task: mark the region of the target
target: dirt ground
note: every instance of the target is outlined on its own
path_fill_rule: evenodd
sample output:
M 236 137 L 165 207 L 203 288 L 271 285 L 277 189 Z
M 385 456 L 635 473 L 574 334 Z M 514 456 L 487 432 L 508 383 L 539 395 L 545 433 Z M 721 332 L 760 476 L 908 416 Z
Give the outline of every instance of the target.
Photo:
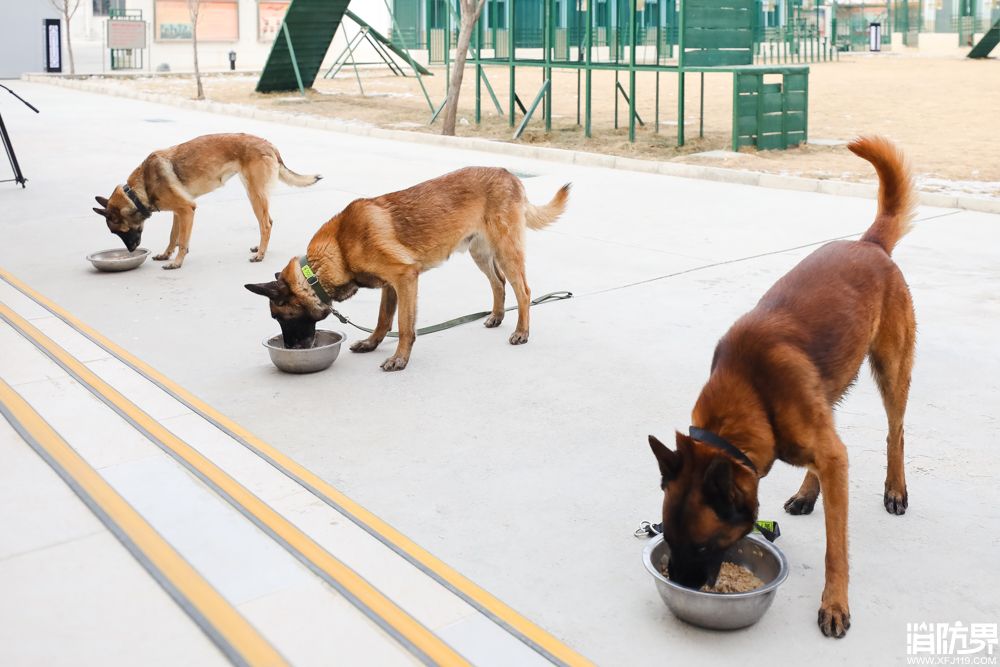
M 870 167 L 848 152 L 843 143 L 861 133 L 883 133 L 898 141 L 913 159 L 921 189 L 1000 196 L 1000 160 L 988 139 L 1000 125 L 1000 59 L 970 60 L 957 56 L 888 53 L 844 55 L 840 61 L 810 65 L 809 145 L 790 150 L 701 155 L 704 151 L 729 150 L 733 79 L 726 73 L 705 76 L 705 137 L 698 138 L 698 74 L 687 74 L 686 146 L 676 148 L 676 74 L 660 74 L 659 134 L 655 130 L 655 75 L 646 72 L 637 74 L 637 112 L 646 125 L 638 128 L 635 144 L 627 142 L 627 103 L 619 96 L 619 128 L 615 130 L 615 73 L 601 70 L 593 73 L 593 137 L 587 140 L 577 122 L 577 72 L 554 70 L 552 132 L 546 135 L 539 108 L 520 142 L 651 159 L 690 162 L 818 178 L 872 181 Z M 353 70 L 346 68 L 333 80 L 319 79 L 305 100 L 298 93 L 255 94 L 255 76 L 210 76 L 205 79 L 207 97 L 215 101 L 246 104 L 411 131 L 438 132 L 441 124 L 428 125 L 430 110 L 416 78 L 393 77 L 386 69 L 360 69 L 360 86 Z M 469 68 L 463 85 L 458 134 L 510 141 L 513 133 L 507 118 L 498 115 L 484 87 L 482 97 L 483 122 L 477 129 L 474 122 L 475 76 Z M 121 80 L 119 84 L 154 92 L 192 96 L 194 83 L 185 77 L 154 77 Z M 543 78 L 540 68 L 517 69 L 517 93 L 527 106 L 535 96 Z M 421 78 L 435 107 L 444 99 L 444 68 L 433 68 L 434 75 Z M 486 74 L 507 114 L 507 68 L 487 68 Z M 621 74 L 621 84 L 628 91 L 628 74 Z

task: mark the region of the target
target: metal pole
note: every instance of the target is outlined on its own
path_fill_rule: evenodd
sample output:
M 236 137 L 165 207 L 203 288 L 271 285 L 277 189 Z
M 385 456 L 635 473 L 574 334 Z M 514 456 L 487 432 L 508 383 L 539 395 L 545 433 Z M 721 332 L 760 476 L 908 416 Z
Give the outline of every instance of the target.
M 552 4 L 553 0 L 543 0 L 544 4 L 544 24 L 545 26 L 543 44 L 545 51 L 544 59 L 545 65 L 543 69 L 543 78 L 547 84 L 551 81 L 552 71 L 550 66 L 553 41 L 553 27 Z M 544 107 L 543 112 L 546 133 L 551 132 L 552 99 L 551 85 L 546 85 L 545 88 Z
M 585 137 L 590 138 L 592 134 L 591 116 L 592 108 L 592 34 L 593 19 L 592 8 L 594 0 L 586 0 L 587 4 L 586 17 L 587 22 L 586 33 L 586 49 L 585 60 L 586 64 L 585 85 Z
M 684 146 L 684 90 L 685 86 L 684 61 L 684 41 L 685 19 L 685 11 L 686 5 L 682 3 L 679 13 L 678 44 L 678 104 L 677 135 L 677 147 Z
M 508 56 L 509 78 L 509 126 L 513 129 L 515 121 L 515 103 L 516 99 L 514 53 L 515 51 L 515 40 L 514 36 L 515 26 L 515 18 L 513 6 L 514 0 L 506 0 L 508 16 L 507 28 L 508 36 Z
M 635 143 L 635 126 L 636 72 L 635 68 L 637 33 L 637 0 L 631 0 L 630 7 L 630 51 L 629 74 L 629 139 L 630 143 Z
M 660 72 L 658 69 L 655 73 L 655 133 L 659 134 L 659 109 L 660 87 Z
M 417 79 L 429 108 L 433 112 L 434 108 L 433 104 L 422 80 L 419 69 L 411 57 L 407 46 L 405 40 L 387 0 L 383 0 L 392 22 L 393 30 L 393 35 L 399 35 L 401 45 L 406 54 L 406 59 L 413 69 L 416 75 Z
M 475 122 L 478 126 L 481 122 L 481 95 L 482 67 L 480 62 L 481 50 L 482 24 L 483 16 L 481 15 L 474 26 L 475 50 L 476 86 L 475 107 Z M 488 8 L 485 8 L 485 14 L 488 14 Z
M 301 95 L 304 97 L 306 96 L 293 46 L 288 27 L 286 22 L 282 22 L 282 28 L 286 41 L 287 48 L 289 52 L 290 58 Z
M 536 97 L 527 111 L 522 121 L 513 135 L 514 140 L 518 139 L 524 131 L 534 112 L 545 96 L 550 86 L 550 82 L 547 78 L 543 83 Z
M 704 72 L 700 72 L 700 90 L 699 113 L 699 138 L 703 137 L 704 101 Z

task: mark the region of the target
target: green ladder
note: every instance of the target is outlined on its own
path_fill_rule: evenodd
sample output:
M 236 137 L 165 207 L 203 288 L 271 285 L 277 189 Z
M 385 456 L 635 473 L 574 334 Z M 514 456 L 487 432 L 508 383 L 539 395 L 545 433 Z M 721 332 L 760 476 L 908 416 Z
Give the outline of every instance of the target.
M 288 9 L 256 88 L 256 92 L 272 92 L 301 90 L 312 86 L 319 71 L 325 56 L 347 10 L 349 0 L 293 0 Z
M 1000 42 L 1000 19 L 998 19 L 969 53 L 967 57 L 977 59 L 986 58 L 991 52 Z

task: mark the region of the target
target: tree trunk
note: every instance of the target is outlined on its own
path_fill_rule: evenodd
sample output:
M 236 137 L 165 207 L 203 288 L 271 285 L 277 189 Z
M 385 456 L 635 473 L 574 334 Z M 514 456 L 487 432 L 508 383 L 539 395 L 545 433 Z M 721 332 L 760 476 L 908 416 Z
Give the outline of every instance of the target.
M 458 105 L 464 73 L 465 64 L 474 29 L 486 0 L 462 0 L 462 9 L 461 22 L 458 42 L 456 48 L 456 55 L 452 67 L 448 96 L 444 110 L 442 135 L 455 136 L 455 131 Z
M 66 29 L 66 37 L 67 53 L 69 57 L 70 69 L 71 76 L 75 74 L 75 64 L 71 40 L 71 30 L 70 25 L 71 15 L 68 11 L 68 6 L 67 10 L 64 14 Z
M 192 36 L 194 63 L 194 70 L 196 81 L 196 100 L 205 100 L 204 90 L 200 74 L 198 55 L 197 28 L 197 21 L 200 8 L 199 4 L 199 0 L 189 0 L 189 10 L 191 15 L 192 27 Z

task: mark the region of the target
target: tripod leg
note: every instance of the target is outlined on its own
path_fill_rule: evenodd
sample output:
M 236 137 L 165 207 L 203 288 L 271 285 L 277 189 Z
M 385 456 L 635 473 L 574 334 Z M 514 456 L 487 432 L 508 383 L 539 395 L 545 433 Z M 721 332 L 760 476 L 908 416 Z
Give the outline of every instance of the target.
M 26 180 L 22 173 L 8 133 L 1 114 L 0 114 L 0 137 L 2 141 L 14 174 L 14 181 L 19 184 L 24 188 L 26 187 Z

